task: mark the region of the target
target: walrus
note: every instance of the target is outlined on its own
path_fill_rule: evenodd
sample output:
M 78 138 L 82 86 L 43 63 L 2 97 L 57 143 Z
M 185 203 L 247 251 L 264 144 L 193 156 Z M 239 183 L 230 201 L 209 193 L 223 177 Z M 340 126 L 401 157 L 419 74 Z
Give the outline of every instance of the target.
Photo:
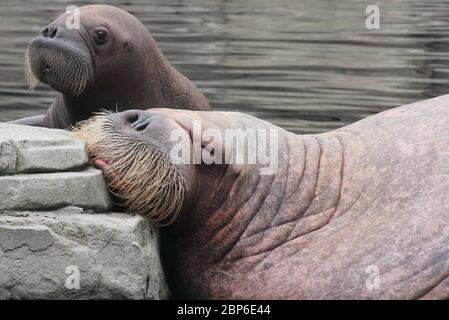
M 88 118 L 101 109 L 119 111 L 129 109 L 129 106 L 141 106 L 145 109 L 156 107 L 175 108 L 195 110 L 211 110 L 209 102 L 196 86 L 192 82 L 170 65 L 159 49 L 151 34 L 139 20 L 124 10 L 106 5 L 90 5 L 79 8 L 79 28 L 68 27 L 67 21 L 74 18 L 74 11 L 62 14 L 42 30 L 39 35 L 30 42 L 26 51 L 25 66 L 27 78 L 32 88 L 40 81 L 54 88 L 58 93 L 46 115 L 24 118 L 14 123 L 52 128 L 66 128 Z
M 104 171 L 108 185 L 131 210 L 165 226 L 160 228 L 161 253 L 166 274 L 175 297 L 209 299 L 449 299 L 449 94 L 385 111 L 334 131 L 311 135 L 296 135 L 257 118 L 241 113 L 188 111 L 168 109 L 132 110 L 114 114 L 102 114 L 80 125 L 73 133 L 86 141 L 87 149 L 94 164 Z M 266 145 L 277 144 L 277 165 L 272 174 L 261 174 L 262 164 L 205 163 L 191 164 L 173 161 L 172 151 L 179 147 L 172 132 L 184 131 L 191 146 L 195 123 L 201 123 L 201 132 L 254 129 L 278 131 L 278 138 Z M 226 146 L 220 150 L 220 142 L 210 149 L 211 142 L 220 140 L 208 134 L 196 142 L 204 153 L 227 154 Z

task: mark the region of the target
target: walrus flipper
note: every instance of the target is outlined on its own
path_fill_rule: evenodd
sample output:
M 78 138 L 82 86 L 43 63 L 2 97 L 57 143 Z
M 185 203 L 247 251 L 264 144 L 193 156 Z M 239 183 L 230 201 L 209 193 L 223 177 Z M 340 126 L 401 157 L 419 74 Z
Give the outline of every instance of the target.
M 42 127 L 44 127 L 44 118 L 47 116 L 45 115 L 37 115 L 39 116 L 35 116 L 27 117 L 23 118 L 9 122 L 10 123 L 24 125 Z

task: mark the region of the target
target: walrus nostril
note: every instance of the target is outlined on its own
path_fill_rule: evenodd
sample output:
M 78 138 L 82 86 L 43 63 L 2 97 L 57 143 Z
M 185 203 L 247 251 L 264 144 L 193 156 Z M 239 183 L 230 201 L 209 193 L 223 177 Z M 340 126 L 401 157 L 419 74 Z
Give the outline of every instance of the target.
M 132 128 L 136 131 L 142 131 L 146 129 L 150 122 L 149 119 L 149 117 L 144 117 L 140 116 L 131 124 Z
M 50 38 L 54 38 L 56 36 L 58 29 L 58 27 L 57 26 L 53 26 L 49 32 L 49 36 Z
M 133 126 L 136 131 L 141 131 L 145 130 L 149 123 L 148 122 L 144 122 Z
M 134 110 L 130 111 L 127 111 L 123 112 L 120 116 L 126 123 L 128 125 L 133 129 L 136 131 L 141 131 L 145 130 L 148 125 L 149 125 L 151 116 L 147 113 L 143 111 L 139 111 Z
M 138 121 L 139 118 L 137 114 L 135 115 L 134 115 L 126 120 L 129 122 L 132 126 L 136 121 Z
M 131 125 L 134 130 L 138 131 L 142 131 L 146 129 L 150 123 L 151 121 L 151 116 L 147 113 L 143 111 L 137 114 L 137 119 L 134 120 Z
M 131 113 L 131 114 L 124 116 L 126 117 L 121 117 L 125 122 L 128 125 L 132 127 L 137 120 L 138 122 L 138 114 Z
M 40 34 L 44 37 L 47 38 L 53 38 L 56 36 L 58 29 L 57 25 L 53 24 L 51 25 L 50 25 L 41 30 Z
M 44 37 L 48 37 L 49 33 L 49 28 L 47 27 L 45 28 L 41 31 L 41 35 Z

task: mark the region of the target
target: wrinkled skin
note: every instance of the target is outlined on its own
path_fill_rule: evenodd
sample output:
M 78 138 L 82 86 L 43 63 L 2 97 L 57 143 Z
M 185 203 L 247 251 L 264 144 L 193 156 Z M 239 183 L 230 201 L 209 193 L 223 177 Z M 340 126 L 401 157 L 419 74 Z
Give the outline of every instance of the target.
M 199 110 L 211 110 L 208 101 L 195 85 L 171 66 L 162 54 L 148 30 L 132 15 L 118 8 L 105 5 L 88 5 L 80 8 L 80 30 L 67 29 L 66 21 L 70 14 L 64 13 L 42 30 L 39 36 L 32 40 L 29 45 L 31 68 L 35 77 L 58 91 L 56 98 L 46 115 L 31 117 L 18 120 L 14 123 L 54 128 L 66 128 L 88 118 L 102 109 L 117 111 L 129 110 L 129 106 L 140 106 L 144 109 L 157 107 Z M 87 65 L 93 73 L 84 89 L 80 94 L 70 88 L 79 84 L 81 75 L 75 73 Z M 106 33 L 106 43 L 97 43 L 95 39 L 98 29 Z M 79 62 L 72 67 L 66 66 L 74 61 Z M 69 84 L 63 82 L 67 79 Z
M 173 224 L 161 229 L 161 254 L 171 287 L 177 297 L 217 299 L 423 299 L 449 298 L 449 140 L 449 95 L 386 111 L 335 131 L 314 135 L 297 135 L 279 129 L 279 166 L 276 175 L 260 176 L 257 165 L 180 165 L 187 182 L 189 189 L 181 214 Z M 202 119 L 203 128 L 276 128 L 271 124 L 245 114 L 217 112 L 197 112 L 162 109 L 146 111 L 129 111 L 116 115 L 138 127 L 137 133 L 149 141 L 154 139 L 168 150 L 174 145 L 168 140 L 171 130 L 181 127 L 189 132 L 189 120 Z M 379 270 L 380 279 L 378 287 L 370 285 L 372 270 Z

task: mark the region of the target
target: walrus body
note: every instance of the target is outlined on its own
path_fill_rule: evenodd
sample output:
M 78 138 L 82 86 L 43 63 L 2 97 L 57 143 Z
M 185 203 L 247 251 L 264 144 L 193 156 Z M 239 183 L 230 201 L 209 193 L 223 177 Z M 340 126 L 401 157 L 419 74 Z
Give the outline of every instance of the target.
M 59 92 L 46 115 L 25 118 L 15 123 L 55 128 L 65 128 L 87 118 L 102 109 L 117 111 L 127 110 L 131 106 L 140 106 L 145 109 L 159 107 L 198 110 L 211 110 L 208 101 L 193 83 L 173 68 L 162 54 L 148 30 L 132 15 L 121 9 L 105 5 L 88 5 L 80 8 L 79 13 L 80 28 L 69 29 L 67 23 L 72 21 L 72 14 L 67 13 L 63 14 L 41 31 L 40 35 L 29 43 L 26 55 L 26 69 L 31 86 L 35 86 L 39 80 L 49 85 Z
M 231 299 L 388 299 L 449 298 L 449 95 L 385 111 L 335 131 L 314 135 L 295 135 L 256 118 L 239 113 L 197 112 L 162 109 L 131 111 L 104 116 L 112 121 L 107 135 L 124 134 L 135 140 L 143 141 L 167 152 L 174 146 L 167 138 L 173 130 L 181 128 L 191 133 L 190 121 L 200 120 L 204 128 L 243 128 L 278 129 L 278 167 L 274 175 L 260 175 L 260 166 L 223 164 L 175 165 L 187 183 L 178 218 L 170 225 L 161 229 L 161 253 L 167 275 L 175 295 L 186 298 Z M 106 171 L 115 164 L 111 147 L 99 142 L 101 148 L 91 154 L 97 166 Z M 88 146 L 95 144 L 87 137 Z M 153 201 L 165 199 L 163 194 Z

